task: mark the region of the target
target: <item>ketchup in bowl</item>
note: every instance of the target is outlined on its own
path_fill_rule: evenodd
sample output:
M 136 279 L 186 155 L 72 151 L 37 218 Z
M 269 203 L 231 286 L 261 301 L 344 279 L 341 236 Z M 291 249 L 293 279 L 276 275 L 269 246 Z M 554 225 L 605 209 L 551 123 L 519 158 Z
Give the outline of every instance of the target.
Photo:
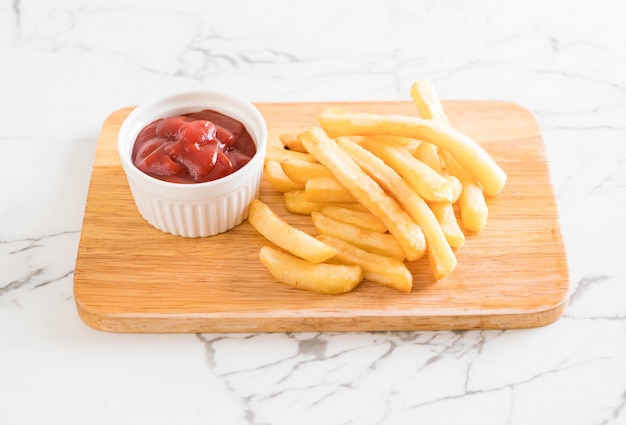
M 249 162 L 256 152 L 256 145 L 243 124 L 237 120 L 215 111 L 209 109 L 193 113 L 158 119 L 142 129 L 134 142 L 131 159 L 136 167 L 143 172 L 157 179 L 177 183 L 200 183 L 219 179 L 233 173 Z

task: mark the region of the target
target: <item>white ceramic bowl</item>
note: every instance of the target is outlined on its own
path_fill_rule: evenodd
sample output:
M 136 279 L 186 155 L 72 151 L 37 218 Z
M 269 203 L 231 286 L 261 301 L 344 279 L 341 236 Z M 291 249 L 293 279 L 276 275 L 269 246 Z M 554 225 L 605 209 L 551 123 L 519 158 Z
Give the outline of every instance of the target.
M 264 161 L 267 148 L 267 129 L 263 116 L 250 102 L 234 94 L 220 90 L 206 89 L 196 89 L 171 94 L 142 104 L 135 108 L 122 123 L 118 136 L 118 149 L 122 165 L 138 210 L 145 220 L 156 228 L 165 232 L 186 237 L 205 237 L 221 233 L 233 228 L 247 218 L 249 204 L 259 193 Z M 163 181 L 152 177 L 139 170 L 132 162 L 131 155 L 135 140 L 139 132 L 147 125 L 161 118 L 199 111 L 205 109 L 211 109 L 242 122 L 256 144 L 257 152 L 245 166 L 231 174 L 213 181 L 187 184 Z

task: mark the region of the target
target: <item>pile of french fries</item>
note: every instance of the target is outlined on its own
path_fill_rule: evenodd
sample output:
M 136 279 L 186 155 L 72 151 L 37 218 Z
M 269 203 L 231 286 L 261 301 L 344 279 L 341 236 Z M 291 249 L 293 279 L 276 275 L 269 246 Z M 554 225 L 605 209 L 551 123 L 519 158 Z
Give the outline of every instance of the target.
M 451 126 L 432 84 L 427 80 L 418 80 L 411 86 L 411 97 L 417 109 L 416 116 L 385 115 L 351 112 L 334 108 L 319 113 L 320 127 L 309 128 L 296 135 L 286 134 L 280 136 L 283 148 L 269 148 L 265 164 L 265 176 L 276 190 L 283 193 L 286 209 L 292 213 L 310 215 L 318 235 L 311 235 L 290 225 L 266 204 L 257 199 L 250 204 L 249 221 L 256 230 L 275 245 L 261 247 L 260 259 L 277 281 L 292 287 L 327 294 L 350 292 L 364 280 L 409 292 L 414 279 L 406 264 L 427 255 L 436 281 L 451 274 L 457 263 L 455 252 L 464 245 L 467 232 L 478 233 L 485 227 L 488 214 L 486 197 L 498 195 L 506 183 L 506 174 L 486 151 L 472 139 Z

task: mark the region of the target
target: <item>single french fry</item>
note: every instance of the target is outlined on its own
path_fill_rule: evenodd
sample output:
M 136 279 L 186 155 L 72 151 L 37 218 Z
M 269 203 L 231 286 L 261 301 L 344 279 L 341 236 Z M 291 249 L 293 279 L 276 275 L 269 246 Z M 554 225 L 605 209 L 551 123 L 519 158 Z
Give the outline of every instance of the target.
M 450 181 L 445 178 L 427 165 L 416 158 L 401 146 L 393 144 L 379 143 L 366 139 L 363 145 L 366 149 L 371 151 L 404 178 L 407 183 L 415 189 L 420 196 L 429 201 L 439 202 L 444 201 L 452 202 L 454 195 Z
M 312 212 L 311 217 L 314 225 L 320 233 L 336 237 L 359 247 L 364 250 L 403 261 L 406 257 L 402 248 L 395 237 L 388 233 L 384 234 L 377 232 L 364 229 L 357 226 L 327 217 L 319 212 Z
M 266 160 L 264 166 L 264 175 L 275 190 L 282 192 L 287 192 L 300 189 L 304 189 L 304 185 L 296 182 L 288 178 L 282 169 L 280 163 L 272 160 Z
M 287 210 L 293 213 L 309 215 L 314 211 L 320 211 L 326 207 L 334 207 L 364 212 L 367 211 L 359 203 L 339 203 L 317 202 L 311 202 L 306 200 L 306 195 L 305 190 L 295 190 L 284 193 L 283 197 L 285 204 Z
M 482 231 L 485 228 L 488 216 L 488 210 L 483 192 L 479 186 L 471 183 L 468 183 L 463 186 L 463 190 L 459 199 L 459 203 L 461 219 L 464 227 L 470 231 L 478 233 Z
M 448 202 L 444 202 L 438 203 L 436 202 L 428 204 L 433 213 L 438 221 L 447 241 L 452 248 L 459 249 L 465 244 L 465 235 L 460 227 L 452 204 Z
M 293 213 L 309 215 L 314 211 L 320 211 L 324 208 L 329 207 L 333 207 L 356 211 L 363 212 L 368 212 L 365 208 L 356 202 L 352 203 L 341 203 L 319 202 L 311 202 L 306 200 L 306 194 L 305 190 L 295 190 L 284 193 L 283 196 L 284 202 L 287 210 Z
M 335 205 L 328 205 L 321 208 L 320 212 L 327 217 L 357 226 L 364 229 L 380 233 L 386 233 L 388 228 L 375 216 L 368 211 L 363 211 L 352 208 L 348 208 Z
M 314 211 L 320 211 L 325 204 L 315 202 L 311 202 L 306 200 L 305 189 L 296 190 L 285 192 L 283 196 L 284 201 L 286 209 L 290 212 L 300 214 L 306 215 L 310 215 Z
M 331 170 L 339 182 L 348 189 L 357 200 L 384 223 L 388 230 L 398 241 L 402 247 L 407 259 L 412 261 L 421 257 L 425 251 L 425 242 L 422 230 L 400 206 L 397 201 L 385 193 L 381 187 L 359 167 L 349 155 L 341 149 L 333 139 L 329 138 L 321 128 L 311 128 L 298 136 L 309 153 Z
M 426 247 L 435 278 L 439 280 L 450 274 L 456 266 L 457 260 L 434 214 L 427 204 L 411 186 L 392 168 L 371 152 L 345 138 L 338 138 L 337 143 L 339 147 L 350 155 L 364 171 L 374 179 L 398 201 L 412 218 L 420 225 L 426 240 Z
M 307 153 L 306 150 L 299 141 L 297 137 L 297 134 L 293 133 L 284 133 L 279 136 L 280 141 L 285 149 L 298 152 Z
M 277 281 L 294 288 L 325 294 L 341 294 L 351 291 L 363 280 L 364 272 L 359 266 L 353 265 L 318 263 L 312 263 L 305 260 L 272 248 L 268 246 L 263 246 L 260 251 L 260 259 Z
M 433 170 L 440 174 L 442 174 L 441 160 L 439 155 L 437 146 L 431 143 L 427 142 L 422 142 L 417 148 L 414 155 L 417 159 L 429 166 Z
M 383 256 L 366 251 L 350 243 L 338 238 L 323 234 L 317 236 L 318 239 L 336 249 L 338 253 L 330 260 L 356 265 L 362 268 L 364 272 L 364 278 L 369 281 L 400 290 L 406 292 L 410 292 L 412 288 L 413 277 L 405 263 L 395 258 Z
M 453 203 L 457 202 L 460 196 L 463 189 L 463 186 L 459 179 L 454 176 L 446 174 L 442 174 L 444 178 L 449 181 L 451 188 L 452 194 L 452 198 L 451 203 Z
M 302 160 L 294 159 L 288 159 L 290 160 L 285 160 L 280 163 L 283 170 L 287 177 L 293 181 L 300 184 L 305 185 L 308 180 L 312 178 L 323 177 L 332 177 L 333 175 L 329 169 L 323 165 L 318 163 L 314 163 Z
M 296 159 L 304 161 L 312 162 L 316 162 L 315 158 L 310 155 L 310 154 L 293 150 L 286 149 L 276 146 L 268 146 L 266 153 L 265 161 L 274 161 L 279 163 L 286 160 L 292 159 Z
M 335 249 L 321 242 L 312 236 L 290 225 L 275 213 L 268 205 L 257 199 L 255 199 L 250 203 L 248 220 L 253 227 L 262 235 L 275 244 L 296 256 L 304 259 L 312 263 L 320 263 L 330 258 L 336 254 Z
M 431 81 L 427 80 L 418 80 L 413 83 L 410 92 L 410 94 L 421 118 L 434 120 L 446 125 L 450 123 L 445 112 L 434 87 Z
M 435 144 L 439 147 L 446 150 L 480 183 L 486 194 L 493 196 L 499 194 L 506 182 L 506 174 L 486 151 L 470 137 L 451 127 L 433 120 L 401 115 L 385 115 L 366 113 L 355 113 L 344 111 L 338 108 L 330 108 L 320 113 L 318 117 L 323 129 L 331 136 L 343 135 L 347 136 L 364 135 L 387 135 L 418 139 Z
M 321 177 L 317 178 L 313 178 L 308 180 L 305 186 L 305 196 L 307 200 L 311 202 L 328 203 L 354 203 L 358 202 L 351 192 L 334 177 Z

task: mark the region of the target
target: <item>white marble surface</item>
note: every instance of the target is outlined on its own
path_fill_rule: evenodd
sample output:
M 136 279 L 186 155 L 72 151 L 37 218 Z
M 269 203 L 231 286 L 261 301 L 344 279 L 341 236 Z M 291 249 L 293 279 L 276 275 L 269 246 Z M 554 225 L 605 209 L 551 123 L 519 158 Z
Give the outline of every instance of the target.
M 351 1 L 154 1 L 0 0 L 0 424 L 62 423 L 67 424 L 504 424 L 626 424 L 626 273 L 623 247 L 626 231 L 626 3 L 621 0 L 569 1 Z M 416 79 L 432 79 L 442 99 L 493 99 L 514 101 L 534 111 L 542 125 L 570 264 L 572 304 L 561 319 L 548 327 L 524 330 L 447 332 L 280 334 L 126 335 L 101 333 L 84 325 L 76 314 L 72 291 L 73 271 L 96 141 L 101 123 L 112 110 L 141 102 L 159 90 L 213 85 L 235 90 L 254 101 L 369 100 L 407 99 L 409 84 Z

